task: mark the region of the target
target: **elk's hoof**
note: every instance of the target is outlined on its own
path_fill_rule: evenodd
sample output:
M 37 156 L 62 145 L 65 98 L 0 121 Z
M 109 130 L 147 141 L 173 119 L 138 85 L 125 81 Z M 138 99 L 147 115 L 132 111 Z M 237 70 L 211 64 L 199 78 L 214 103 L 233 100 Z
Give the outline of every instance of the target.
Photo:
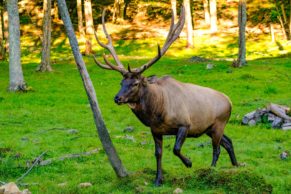
M 161 180 L 163 179 L 157 179 L 154 181 L 154 185 L 158 187 L 159 186 L 161 186 L 163 181 Z
M 192 162 L 189 160 L 185 160 L 185 163 L 184 163 L 187 168 L 191 168 L 192 166 Z

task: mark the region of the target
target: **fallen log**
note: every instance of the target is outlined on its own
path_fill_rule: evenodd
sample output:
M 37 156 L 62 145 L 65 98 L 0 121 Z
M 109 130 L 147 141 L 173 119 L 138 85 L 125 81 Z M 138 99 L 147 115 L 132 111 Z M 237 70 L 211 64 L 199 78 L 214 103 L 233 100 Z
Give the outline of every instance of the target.
M 282 106 L 275 104 L 271 103 L 268 107 L 269 110 L 276 115 L 284 119 L 289 120 L 291 121 L 291 117 L 287 115 L 287 109 L 282 108 Z

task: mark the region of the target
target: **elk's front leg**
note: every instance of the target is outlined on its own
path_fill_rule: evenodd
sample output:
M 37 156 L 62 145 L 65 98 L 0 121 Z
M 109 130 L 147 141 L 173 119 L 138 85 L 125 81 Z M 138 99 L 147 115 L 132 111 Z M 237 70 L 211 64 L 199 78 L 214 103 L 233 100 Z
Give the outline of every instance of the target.
M 174 154 L 180 158 L 186 167 L 190 168 L 191 166 L 192 168 L 192 162 L 187 158 L 181 154 L 181 148 L 187 136 L 188 130 L 188 128 L 186 127 L 180 127 L 178 130 L 176 137 L 176 140 L 175 145 L 173 150 Z
M 156 178 L 154 183 L 156 186 L 160 186 L 161 185 L 163 180 L 162 169 L 162 164 L 161 166 L 162 158 L 162 147 L 163 139 L 162 135 L 155 135 L 153 132 L 153 136 L 155 143 L 155 155 L 157 163 L 157 165 Z

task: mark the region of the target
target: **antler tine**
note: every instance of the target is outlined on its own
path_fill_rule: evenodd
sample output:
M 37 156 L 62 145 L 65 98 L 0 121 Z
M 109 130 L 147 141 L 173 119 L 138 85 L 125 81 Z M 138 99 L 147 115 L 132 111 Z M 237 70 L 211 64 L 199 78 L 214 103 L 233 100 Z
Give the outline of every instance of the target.
M 118 71 L 123 74 L 124 73 L 127 71 L 125 69 L 118 57 L 112 43 L 112 39 L 110 35 L 108 33 L 105 24 L 105 16 L 106 10 L 104 9 L 102 13 L 102 23 L 103 31 L 105 35 L 108 42 L 107 44 L 102 43 L 99 39 L 95 31 L 94 32 L 95 37 L 99 45 L 104 48 L 108 50 L 112 56 L 117 65 L 118 66 L 116 66 L 109 62 L 109 61 L 104 54 L 103 56 L 104 60 L 107 65 L 100 63 L 94 56 L 94 60 L 99 67 L 106 69 L 114 70 Z
M 113 70 L 119 71 L 122 75 L 123 74 L 127 71 L 125 69 L 121 68 L 118 66 L 113 65 L 107 58 L 105 54 L 103 54 L 103 58 L 106 64 Z
M 95 62 L 98 66 L 104 69 L 113 70 L 111 67 L 103 64 L 99 61 L 96 59 L 95 55 L 92 55 Z
M 141 73 L 150 67 L 156 62 L 165 54 L 167 50 L 171 45 L 179 36 L 183 28 L 185 21 L 185 10 L 183 5 L 181 8 L 181 12 L 179 20 L 175 25 L 174 21 L 173 10 L 172 11 L 171 25 L 165 42 L 161 50 L 159 44 L 158 47 L 158 54 L 151 60 L 150 61 L 139 68 L 134 69 L 133 71 L 137 73 Z
M 105 45 L 106 47 L 106 49 L 108 49 L 115 61 L 119 67 L 125 69 L 123 65 L 119 59 L 117 54 L 116 54 L 115 50 L 113 46 L 111 37 L 108 33 L 105 25 L 105 17 L 106 9 L 104 9 L 102 15 L 102 23 L 104 34 L 105 34 L 108 41 L 107 45 Z

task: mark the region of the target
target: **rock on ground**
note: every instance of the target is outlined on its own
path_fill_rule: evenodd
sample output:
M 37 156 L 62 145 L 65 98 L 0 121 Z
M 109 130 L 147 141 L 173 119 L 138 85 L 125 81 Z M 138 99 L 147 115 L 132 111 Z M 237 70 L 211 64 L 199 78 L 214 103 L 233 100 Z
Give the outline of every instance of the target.
M 31 194 L 31 192 L 27 189 L 26 189 L 22 191 L 20 191 L 16 184 L 13 182 L 9 182 L 11 183 L 8 183 L 0 187 L 0 194 Z
M 183 193 L 183 190 L 180 188 L 176 188 L 173 192 L 173 194 L 178 194 Z
M 86 183 L 80 183 L 79 186 L 81 188 L 91 187 L 93 185 L 89 182 L 84 182 Z

